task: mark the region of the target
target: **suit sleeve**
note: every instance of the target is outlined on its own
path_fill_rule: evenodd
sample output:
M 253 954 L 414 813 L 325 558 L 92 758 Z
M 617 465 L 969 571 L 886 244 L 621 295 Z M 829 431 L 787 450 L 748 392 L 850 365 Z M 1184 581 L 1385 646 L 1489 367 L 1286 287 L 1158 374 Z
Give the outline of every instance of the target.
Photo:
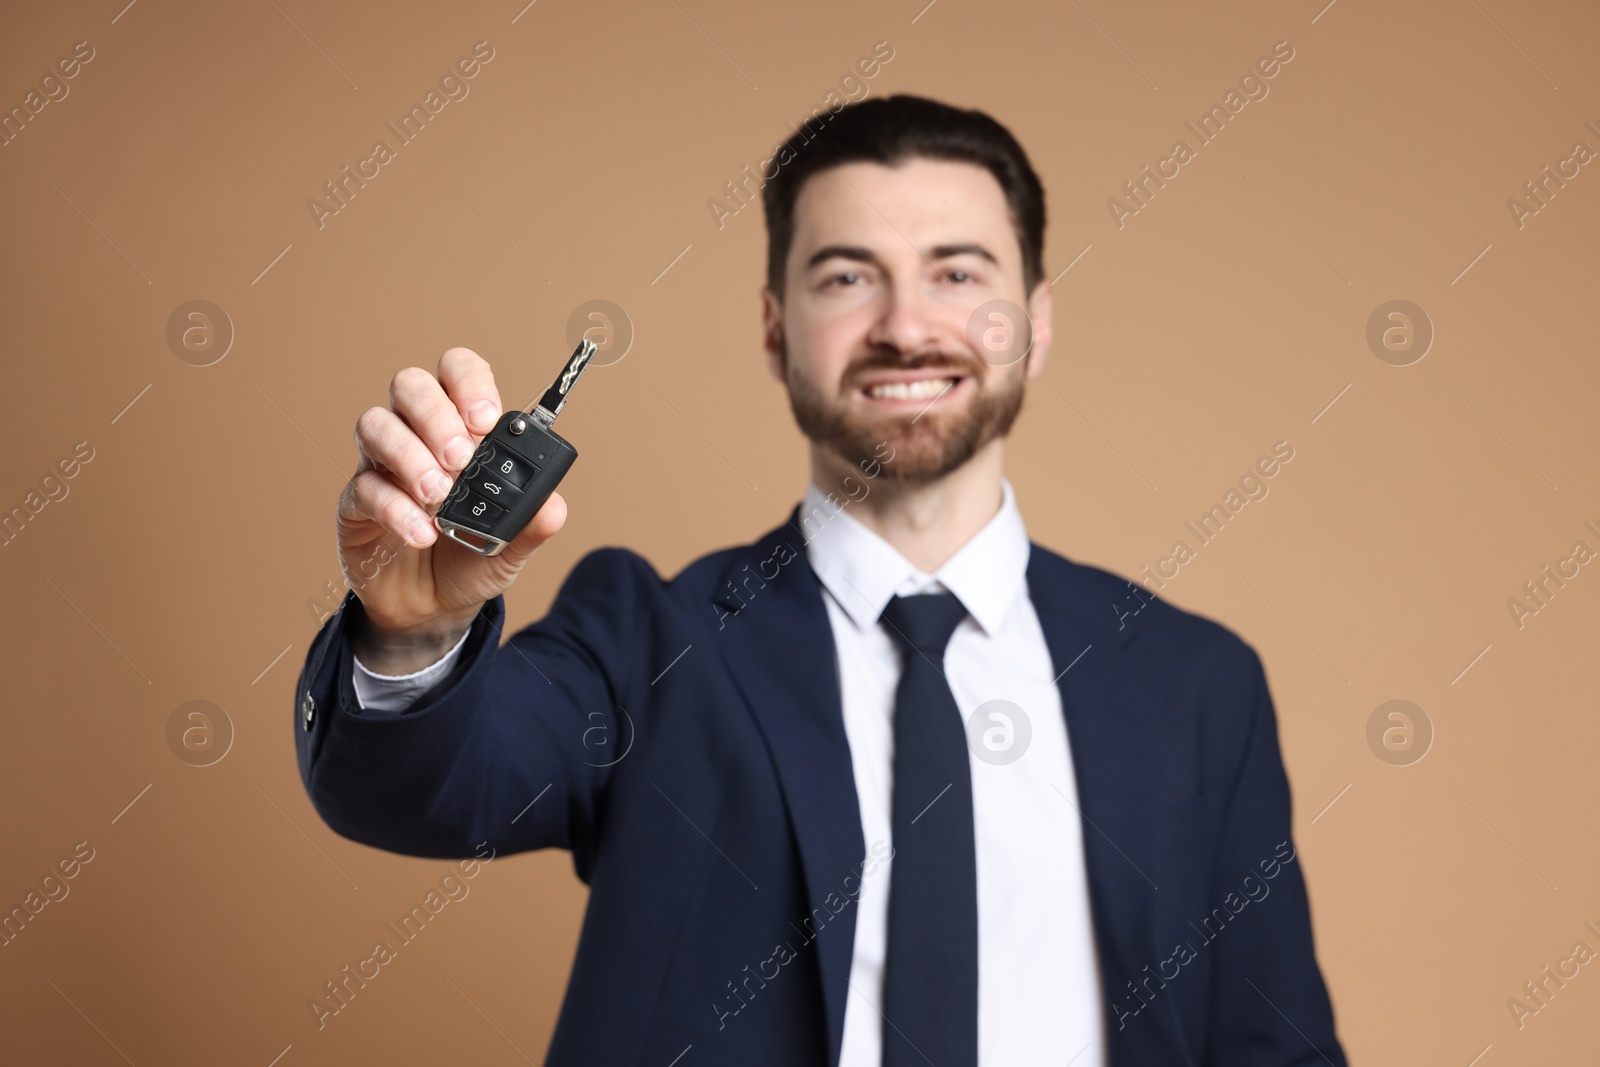
M 1224 810 L 1210 888 L 1211 900 L 1236 915 L 1207 951 L 1214 951 L 1211 1014 L 1204 1064 L 1208 1067 L 1346 1067 L 1347 1062 L 1337 1038 L 1331 1002 L 1316 959 L 1303 864 L 1291 841 L 1291 793 L 1280 754 L 1275 711 L 1259 656 L 1244 645 L 1250 705 L 1242 759 Z
M 628 705 L 636 651 L 650 647 L 649 633 L 661 602 L 659 579 L 647 562 L 628 550 L 609 548 L 590 553 L 576 565 L 557 595 L 548 614 L 500 645 L 506 610 L 502 596 L 487 603 L 474 622 L 449 674 L 402 714 L 361 710 L 354 695 L 351 627 L 361 624 L 361 603 L 352 593 L 318 634 L 297 684 L 294 730 L 301 778 L 316 811 L 335 832 L 361 843 L 407 855 L 442 858 L 480 856 L 483 842 L 501 854 L 553 846 L 591 853 L 614 763 L 604 742 L 616 739 L 618 708 Z

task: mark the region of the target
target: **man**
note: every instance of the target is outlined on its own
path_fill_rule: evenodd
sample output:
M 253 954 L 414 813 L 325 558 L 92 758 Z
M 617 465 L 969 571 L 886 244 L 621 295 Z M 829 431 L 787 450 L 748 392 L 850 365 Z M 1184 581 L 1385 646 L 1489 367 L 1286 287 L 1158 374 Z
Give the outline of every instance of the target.
M 566 516 L 556 495 L 500 557 L 483 558 L 440 538 L 429 515 L 502 408 L 488 364 L 464 348 L 393 378 L 392 409 L 372 408 L 356 423 L 362 463 L 338 505 L 338 547 L 347 569 L 386 559 L 318 636 L 298 685 L 297 742 L 302 776 L 316 809 L 336 832 L 377 847 L 430 858 L 566 847 L 591 896 L 549 1064 L 1079 1065 L 1344 1064 L 1316 960 L 1270 696 L 1257 654 L 1228 630 L 1029 542 L 1002 463 L 1005 437 L 1051 346 L 1051 297 L 1042 269 L 1043 191 L 1021 147 L 989 116 L 901 95 L 852 105 L 788 143 L 763 189 L 770 243 L 764 310 L 766 355 L 810 444 L 812 482 L 800 507 L 755 543 L 705 556 L 668 581 L 632 551 L 600 548 L 578 562 L 545 617 L 499 645 L 504 589 Z

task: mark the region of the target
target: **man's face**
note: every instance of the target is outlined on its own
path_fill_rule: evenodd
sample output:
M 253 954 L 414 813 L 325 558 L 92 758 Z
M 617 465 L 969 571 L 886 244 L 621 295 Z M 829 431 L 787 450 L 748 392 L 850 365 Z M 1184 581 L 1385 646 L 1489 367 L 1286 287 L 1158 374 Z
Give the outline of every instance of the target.
M 882 471 L 899 482 L 917 484 L 937 480 L 965 463 L 981 448 L 1006 434 L 1020 409 L 1025 381 L 1041 372 L 1051 338 L 1049 284 L 1041 282 L 1031 296 L 1024 291 L 1021 252 L 1002 189 L 990 172 L 975 164 L 914 158 L 894 167 L 856 162 L 824 170 L 806 179 L 798 195 L 782 300 L 764 290 L 767 353 L 772 374 L 786 384 L 795 418 L 808 439 L 854 465 L 893 455 Z M 1002 314 L 973 319 L 982 306 L 996 299 L 1027 310 L 1033 329 Z

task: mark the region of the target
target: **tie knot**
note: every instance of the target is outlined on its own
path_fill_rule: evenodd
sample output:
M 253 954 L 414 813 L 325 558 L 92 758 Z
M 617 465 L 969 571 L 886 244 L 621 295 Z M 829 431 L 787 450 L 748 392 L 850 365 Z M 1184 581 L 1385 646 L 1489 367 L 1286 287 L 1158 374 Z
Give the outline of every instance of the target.
M 942 658 L 951 635 L 967 613 L 957 597 L 949 593 L 894 596 L 882 611 L 881 620 L 887 624 L 889 633 L 901 647 L 910 646 L 934 658 Z

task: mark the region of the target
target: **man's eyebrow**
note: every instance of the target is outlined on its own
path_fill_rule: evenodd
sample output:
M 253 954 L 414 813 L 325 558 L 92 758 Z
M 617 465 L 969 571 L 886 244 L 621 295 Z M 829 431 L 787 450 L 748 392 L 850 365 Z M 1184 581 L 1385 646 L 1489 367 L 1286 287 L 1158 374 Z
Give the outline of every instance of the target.
M 956 243 L 935 246 L 928 253 L 928 259 L 940 259 L 963 254 L 971 254 L 976 255 L 999 267 L 997 259 L 987 248 L 977 243 Z
M 829 245 L 818 250 L 807 261 L 806 268 L 810 269 L 829 259 L 836 258 L 875 264 L 879 262 L 878 258 L 871 250 L 857 246 Z M 999 265 L 995 256 L 983 245 L 971 242 L 936 245 L 924 254 L 928 260 L 937 260 L 963 254 L 976 255 L 995 265 Z
M 869 263 L 878 263 L 876 255 L 868 249 L 856 246 L 830 245 L 819 249 L 807 260 L 806 269 L 811 269 L 829 259 L 838 258 Z

